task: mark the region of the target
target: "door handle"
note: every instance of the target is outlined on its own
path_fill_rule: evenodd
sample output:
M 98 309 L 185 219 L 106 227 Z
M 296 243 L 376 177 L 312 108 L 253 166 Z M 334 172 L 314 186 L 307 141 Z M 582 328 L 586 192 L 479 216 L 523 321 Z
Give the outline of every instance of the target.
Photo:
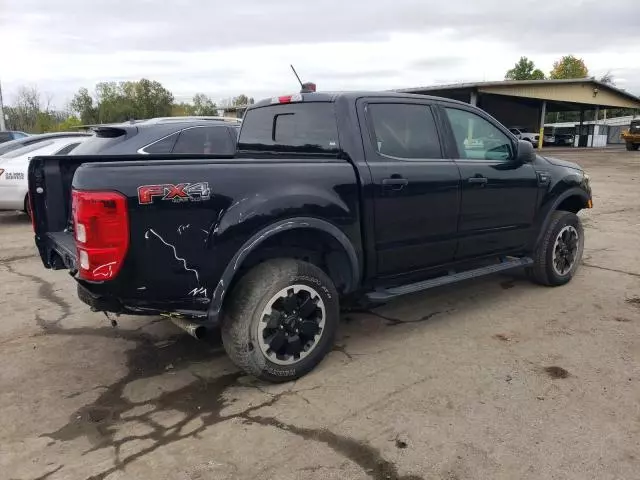
M 478 184 L 483 185 L 488 183 L 488 178 L 480 175 L 476 175 L 478 176 L 471 177 L 467 179 L 467 182 L 471 184 Z
M 401 190 L 408 184 L 408 180 L 399 176 L 393 176 L 390 178 L 386 178 L 382 180 L 383 189 L 385 188 L 397 191 Z

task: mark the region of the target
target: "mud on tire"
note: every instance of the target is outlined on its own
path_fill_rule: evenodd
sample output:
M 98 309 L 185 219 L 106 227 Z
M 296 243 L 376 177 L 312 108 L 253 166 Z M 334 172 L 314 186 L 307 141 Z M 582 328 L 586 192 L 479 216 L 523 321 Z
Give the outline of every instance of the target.
M 221 329 L 224 348 L 233 362 L 248 373 L 263 380 L 274 382 L 284 382 L 301 377 L 313 369 L 324 357 L 332 347 L 339 320 L 339 303 L 337 291 L 328 276 L 319 268 L 309 263 L 292 259 L 273 259 L 258 265 L 242 277 L 231 293 L 224 310 Z

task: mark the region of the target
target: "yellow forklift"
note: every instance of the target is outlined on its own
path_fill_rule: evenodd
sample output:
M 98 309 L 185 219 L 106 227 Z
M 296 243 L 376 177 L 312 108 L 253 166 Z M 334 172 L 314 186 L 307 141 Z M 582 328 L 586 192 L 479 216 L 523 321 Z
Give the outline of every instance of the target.
M 631 121 L 629 129 L 622 132 L 620 137 L 626 142 L 626 149 L 629 151 L 637 151 L 640 147 L 640 119 L 635 119 Z

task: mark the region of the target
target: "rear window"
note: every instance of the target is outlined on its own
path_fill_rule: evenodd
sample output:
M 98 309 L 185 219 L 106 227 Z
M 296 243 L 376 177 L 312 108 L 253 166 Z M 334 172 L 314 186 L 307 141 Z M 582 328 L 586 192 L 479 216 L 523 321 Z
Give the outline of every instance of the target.
M 265 151 L 338 154 L 339 148 L 338 132 L 333 103 L 322 102 L 307 102 L 275 105 L 251 110 L 245 115 L 240 133 L 238 148 L 247 151 L 258 150 Z
M 124 129 L 109 127 L 100 127 L 95 131 L 93 136 L 89 138 L 71 152 L 71 155 L 91 155 L 98 154 L 111 147 L 123 141 L 127 138 L 126 132 Z
M 16 158 L 23 155 L 33 152 L 54 144 L 54 140 L 45 140 L 21 147 L 3 155 L 3 158 L 9 159 L 10 158 Z
M 13 135 L 9 132 L 0 132 L 0 142 L 4 142 L 8 141 L 13 140 Z
M 76 143 L 72 143 L 64 147 L 55 153 L 55 155 L 67 155 L 81 143 L 82 142 L 78 142 Z

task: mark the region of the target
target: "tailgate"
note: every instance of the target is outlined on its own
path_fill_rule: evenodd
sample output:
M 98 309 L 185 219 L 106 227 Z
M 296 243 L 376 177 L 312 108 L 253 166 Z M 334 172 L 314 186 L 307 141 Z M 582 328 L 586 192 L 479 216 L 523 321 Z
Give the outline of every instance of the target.
M 58 269 L 67 268 L 75 271 L 75 259 L 76 255 L 70 219 L 71 211 L 71 185 L 75 171 L 81 164 L 91 160 L 84 157 L 62 156 L 37 156 L 31 160 L 28 173 L 29 195 L 32 208 L 32 220 L 35 233 L 35 241 L 45 268 Z
M 76 254 L 71 217 L 71 193 L 73 177 L 77 168 L 86 163 L 125 160 L 128 156 L 117 157 L 87 156 L 36 156 L 30 162 L 28 174 L 29 195 L 32 208 L 32 219 L 36 243 L 43 263 L 46 268 L 60 269 L 65 268 L 75 271 Z

